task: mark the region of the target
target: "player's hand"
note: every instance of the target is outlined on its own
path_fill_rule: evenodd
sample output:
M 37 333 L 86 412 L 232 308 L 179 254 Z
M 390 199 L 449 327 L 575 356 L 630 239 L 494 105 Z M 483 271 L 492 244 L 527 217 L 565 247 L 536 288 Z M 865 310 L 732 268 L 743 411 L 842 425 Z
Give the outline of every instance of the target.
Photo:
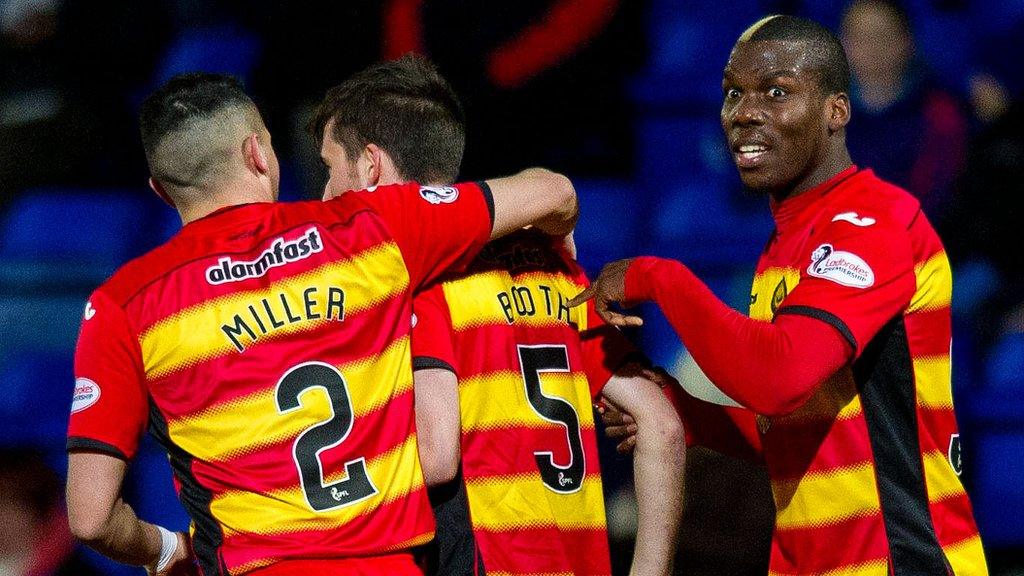
M 610 263 L 605 266 L 596 280 L 585 290 L 568 302 L 568 307 L 575 307 L 592 298 L 594 299 L 595 312 L 607 323 L 618 327 L 640 326 L 644 323 L 641 318 L 620 313 L 610 309 L 610 303 L 622 303 L 625 296 L 625 275 L 633 259 L 625 259 Z
M 154 576 L 199 576 L 199 572 L 196 564 L 196 560 L 194 554 L 190 545 L 188 535 L 179 531 L 176 535 L 178 539 L 178 546 L 164 570 L 158 571 L 155 565 L 146 567 L 147 573 Z
M 620 411 L 611 404 L 604 402 L 598 410 L 605 427 L 605 435 L 614 440 L 621 440 L 616 447 L 617 451 L 624 454 L 632 453 L 635 448 L 637 428 L 635 421 L 630 415 Z

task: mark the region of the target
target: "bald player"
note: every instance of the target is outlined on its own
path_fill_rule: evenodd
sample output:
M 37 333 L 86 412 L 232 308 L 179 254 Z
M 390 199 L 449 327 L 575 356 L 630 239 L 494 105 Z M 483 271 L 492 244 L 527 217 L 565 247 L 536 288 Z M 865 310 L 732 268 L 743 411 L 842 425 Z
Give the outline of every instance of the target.
M 611 263 L 574 304 L 593 296 L 600 315 L 614 325 L 638 325 L 641 319 L 611 311 L 609 303 L 653 301 L 660 307 L 693 357 L 714 384 L 748 410 L 734 419 L 737 428 L 753 434 L 769 474 L 776 510 L 769 574 L 891 575 L 950 574 L 965 576 L 988 574 L 969 499 L 959 479 L 962 463 L 950 383 L 951 271 L 941 242 L 912 195 L 853 164 L 844 139 L 850 117 L 849 68 L 843 47 L 832 33 L 809 19 L 773 15 L 752 25 L 737 41 L 723 73 L 721 123 L 741 179 L 751 192 L 768 196 L 776 227 L 758 264 L 752 288 L 749 318 L 726 307 L 682 262 L 645 257 Z M 697 441 L 713 442 L 731 430 L 701 425 L 710 409 L 690 399 L 683 417 Z

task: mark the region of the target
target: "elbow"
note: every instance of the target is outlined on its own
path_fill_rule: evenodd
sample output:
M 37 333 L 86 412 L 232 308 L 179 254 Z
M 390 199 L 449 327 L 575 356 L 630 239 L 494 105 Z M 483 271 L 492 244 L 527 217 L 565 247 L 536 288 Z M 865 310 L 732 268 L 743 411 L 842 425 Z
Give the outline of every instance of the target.
M 74 506 L 69 500 L 68 507 L 68 519 L 71 532 L 76 538 L 86 544 L 90 544 L 104 540 L 108 529 L 108 516 L 83 509 L 81 506 Z
M 768 417 L 779 417 L 786 416 L 796 411 L 806 403 L 817 386 L 802 386 L 798 389 L 781 391 L 779 385 L 768 385 L 765 390 L 775 390 L 775 393 L 754 398 L 745 407 L 760 415 Z
M 646 449 L 661 454 L 682 454 L 685 450 L 685 432 L 683 424 L 674 410 L 667 410 L 662 413 L 652 413 L 647 419 L 639 415 L 635 415 L 638 430 L 637 443 L 638 449 Z
M 458 472 L 459 460 L 458 454 L 446 450 L 428 449 L 421 448 L 420 457 L 425 484 L 429 487 L 436 486 L 450 482 L 456 478 Z

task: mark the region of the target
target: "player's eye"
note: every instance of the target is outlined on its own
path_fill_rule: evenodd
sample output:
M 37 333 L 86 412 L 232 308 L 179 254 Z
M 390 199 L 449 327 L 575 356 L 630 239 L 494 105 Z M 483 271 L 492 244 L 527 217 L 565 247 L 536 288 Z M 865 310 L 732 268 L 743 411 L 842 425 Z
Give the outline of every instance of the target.
M 778 87 L 771 87 L 768 92 L 769 96 L 772 98 L 780 98 L 786 96 L 787 94 L 786 90 Z
M 741 94 L 740 90 L 733 88 L 729 88 L 725 90 L 725 98 L 728 100 L 734 100 L 739 98 Z

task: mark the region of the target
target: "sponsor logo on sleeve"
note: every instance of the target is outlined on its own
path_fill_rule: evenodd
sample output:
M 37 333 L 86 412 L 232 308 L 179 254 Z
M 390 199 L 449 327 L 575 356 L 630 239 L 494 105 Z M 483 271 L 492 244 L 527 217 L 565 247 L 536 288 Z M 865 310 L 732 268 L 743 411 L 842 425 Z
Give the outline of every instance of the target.
M 273 240 L 270 246 L 256 258 L 250 261 L 235 260 L 230 257 L 221 257 L 217 263 L 206 270 L 206 279 L 209 284 L 216 285 L 244 280 L 263 276 L 272 268 L 278 267 L 304 259 L 323 250 L 323 245 L 319 231 L 315 228 L 310 228 L 300 237 L 291 241 L 285 241 L 283 237 L 279 237 Z
M 835 250 L 831 244 L 822 244 L 811 254 L 811 263 L 806 272 L 811 276 L 829 280 L 844 286 L 858 288 L 866 288 L 874 285 L 874 273 L 868 264 L 860 257 L 850 252 Z
M 75 383 L 71 413 L 79 412 L 88 408 L 95 404 L 99 400 L 101 393 L 100 385 L 87 378 L 81 377 L 76 379 Z
M 420 189 L 420 194 L 423 199 L 432 204 L 453 203 L 458 197 L 459 193 L 457 188 L 450 186 L 439 187 L 429 186 L 422 186 Z
M 87 301 L 85 307 L 83 316 L 85 321 L 92 319 L 96 313 L 96 309 L 92 306 L 91 301 Z
M 835 215 L 831 222 L 844 221 L 859 227 L 867 227 L 876 223 L 875 219 L 871 217 L 858 217 L 857 212 L 846 212 Z

